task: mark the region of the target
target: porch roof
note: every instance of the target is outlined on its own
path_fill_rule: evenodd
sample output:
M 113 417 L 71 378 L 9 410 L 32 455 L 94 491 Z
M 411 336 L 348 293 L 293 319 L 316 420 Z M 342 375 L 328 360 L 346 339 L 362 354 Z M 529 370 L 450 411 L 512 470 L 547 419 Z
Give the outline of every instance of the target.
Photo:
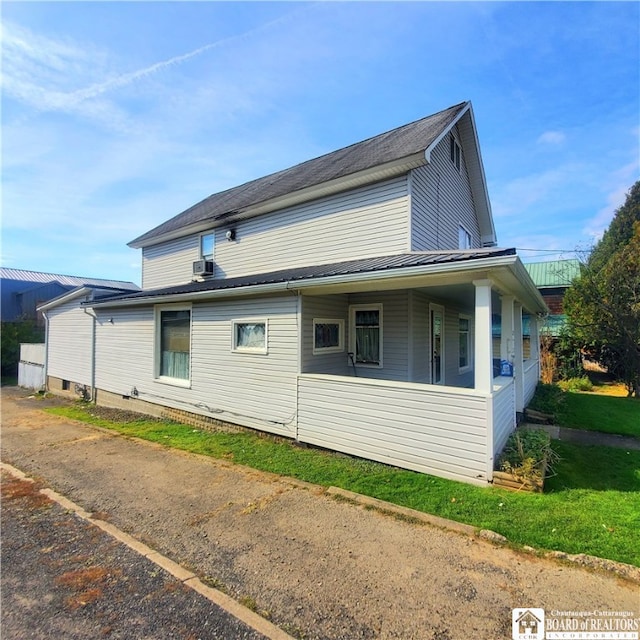
M 211 279 L 163 288 L 147 290 L 111 296 L 88 304 L 96 307 L 125 306 L 198 300 L 226 295 L 257 295 L 282 291 L 315 290 L 332 287 L 384 281 L 379 283 L 380 290 L 392 280 L 475 271 L 481 269 L 506 268 L 512 272 L 512 278 L 534 301 L 535 311 L 544 309 L 544 303 L 513 249 L 486 248 L 482 249 L 432 252 L 416 252 L 287 269 L 228 278 Z

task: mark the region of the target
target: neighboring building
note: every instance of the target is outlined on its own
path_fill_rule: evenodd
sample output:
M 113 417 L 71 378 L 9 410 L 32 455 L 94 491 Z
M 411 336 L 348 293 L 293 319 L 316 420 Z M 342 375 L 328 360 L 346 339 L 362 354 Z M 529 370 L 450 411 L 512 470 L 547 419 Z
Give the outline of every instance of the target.
M 513 249 L 498 249 L 471 103 L 467 102 L 356 144 L 212 196 L 130 242 L 142 251 L 142 291 L 98 299 L 64 297 L 43 307 L 48 320 L 47 374 L 49 388 L 57 391 L 81 384 L 97 402 L 151 413 L 225 421 L 409 469 L 483 485 L 492 480 L 494 460 L 535 389 L 539 375 L 537 338 L 526 361 L 523 352 L 523 314 L 535 318 L 546 313 L 544 302 Z M 500 350 L 492 348 L 492 313 L 501 314 Z M 501 359 L 513 363 L 513 376 L 500 376 L 500 364 Z
M 42 316 L 36 312 L 37 307 L 79 286 L 85 285 L 100 286 L 113 292 L 138 290 L 137 285 L 128 282 L 72 276 L 0 267 L 1 315 L 2 322 L 15 322 L 23 320 L 35 320 L 39 326 L 43 324 Z
M 559 336 L 566 323 L 566 317 L 563 306 L 564 294 L 571 285 L 573 280 L 580 275 L 580 262 L 576 259 L 568 259 L 553 261 L 529 263 L 524 265 L 536 286 L 539 290 L 549 310 L 549 314 L 541 328 L 542 332 L 555 338 Z

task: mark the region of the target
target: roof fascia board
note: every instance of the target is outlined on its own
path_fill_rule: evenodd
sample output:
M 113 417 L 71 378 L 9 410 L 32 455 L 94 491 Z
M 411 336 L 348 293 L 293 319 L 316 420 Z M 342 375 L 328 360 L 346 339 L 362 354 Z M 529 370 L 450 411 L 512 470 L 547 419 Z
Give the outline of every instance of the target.
M 471 108 L 471 104 L 468 100 L 464 106 L 450 123 L 434 140 L 424 151 L 424 156 L 427 163 L 431 164 L 431 155 L 433 151 L 437 146 L 450 132 L 457 123 Z
M 514 255 L 476 259 L 465 265 L 458 262 L 453 263 L 424 265 L 379 271 L 313 278 L 216 290 L 209 290 L 131 299 L 96 301 L 89 306 L 104 308 L 146 305 L 193 300 L 232 297 L 240 297 L 290 291 L 302 291 L 340 285 L 351 285 L 377 282 L 382 284 L 397 279 L 423 277 L 434 275 L 461 273 L 475 273 L 501 267 L 510 267 L 518 258 Z
M 345 176 L 315 185 L 244 208 L 234 214 L 202 221 L 139 242 L 133 241 L 127 244 L 133 248 L 142 248 L 182 237 L 186 235 L 232 224 L 239 221 L 290 207 L 310 201 L 407 173 L 411 170 L 425 164 L 425 159 L 422 151 L 414 154 Z
M 41 305 L 36 308 L 37 311 L 45 311 L 70 301 L 83 295 L 92 293 L 93 289 L 87 286 L 80 286 L 57 297 Z

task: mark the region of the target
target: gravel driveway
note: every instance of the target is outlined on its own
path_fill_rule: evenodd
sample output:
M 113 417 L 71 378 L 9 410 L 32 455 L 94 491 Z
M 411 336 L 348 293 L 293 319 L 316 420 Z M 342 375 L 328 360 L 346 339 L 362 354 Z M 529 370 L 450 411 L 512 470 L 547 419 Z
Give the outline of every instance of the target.
M 16 397 L 15 391 L 3 391 L 2 458 L 125 531 L 221 587 L 238 600 L 252 602 L 258 610 L 293 635 L 310 640 L 389 638 L 432 640 L 494 640 L 511 638 L 511 613 L 513 607 L 537 607 L 552 610 L 594 611 L 631 611 L 640 617 L 640 598 L 637 586 L 612 576 L 494 546 L 485 541 L 402 520 L 331 498 L 320 488 L 308 487 L 265 473 L 123 437 L 41 412 L 37 401 Z

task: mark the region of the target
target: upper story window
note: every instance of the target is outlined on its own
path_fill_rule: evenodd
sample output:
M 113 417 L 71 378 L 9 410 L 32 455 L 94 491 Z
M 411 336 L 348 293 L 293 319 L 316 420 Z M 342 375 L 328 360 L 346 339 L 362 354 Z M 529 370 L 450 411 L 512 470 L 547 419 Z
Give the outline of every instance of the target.
M 471 249 L 471 235 L 464 227 L 460 225 L 459 228 L 459 249 Z
M 214 259 L 215 237 L 214 232 L 209 232 L 200 235 L 200 251 L 201 259 L 211 261 Z
M 453 136 L 451 136 L 450 141 L 450 155 L 451 161 L 459 172 L 461 169 L 461 148 L 459 144 Z

